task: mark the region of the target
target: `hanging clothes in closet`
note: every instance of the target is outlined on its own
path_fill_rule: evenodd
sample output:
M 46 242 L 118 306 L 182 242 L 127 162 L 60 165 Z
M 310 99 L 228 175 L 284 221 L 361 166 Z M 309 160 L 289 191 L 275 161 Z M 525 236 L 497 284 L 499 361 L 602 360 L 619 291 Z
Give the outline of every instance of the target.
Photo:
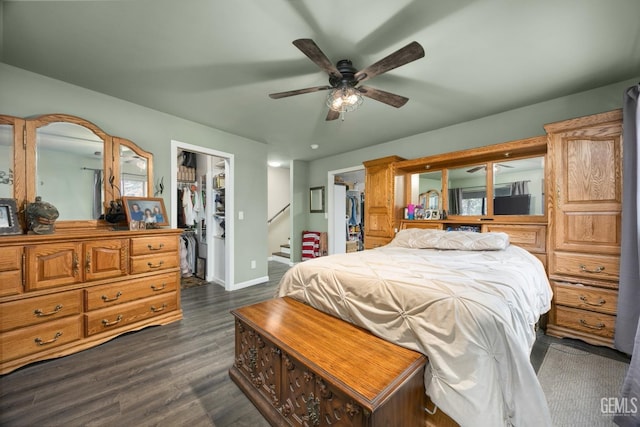
M 198 245 L 195 232 L 187 230 L 181 234 L 180 243 L 180 268 L 182 277 L 190 277 L 196 272 L 196 264 Z

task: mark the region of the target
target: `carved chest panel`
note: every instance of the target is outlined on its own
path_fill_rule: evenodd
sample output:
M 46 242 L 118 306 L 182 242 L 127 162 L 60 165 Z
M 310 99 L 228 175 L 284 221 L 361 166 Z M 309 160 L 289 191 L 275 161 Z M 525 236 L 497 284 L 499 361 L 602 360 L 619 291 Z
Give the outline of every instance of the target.
M 234 365 L 229 375 L 273 425 L 294 426 L 401 426 L 424 425 L 426 414 L 423 409 L 426 401 L 423 383 L 423 377 L 426 358 L 418 353 L 392 344 L 346 322 L 327 315 L 299 302 L 286 297 L 271 300 L 232 311 L 236 319 L 236 353 Z

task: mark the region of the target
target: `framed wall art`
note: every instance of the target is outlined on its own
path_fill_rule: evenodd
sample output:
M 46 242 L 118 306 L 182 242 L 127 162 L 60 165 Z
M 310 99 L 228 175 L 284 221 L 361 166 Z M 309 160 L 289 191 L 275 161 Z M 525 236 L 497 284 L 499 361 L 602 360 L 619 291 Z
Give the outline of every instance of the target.
M 0 235 L 9 235 L 24 234 L 18 219 L 17 207 L 15 199 L 0 198 Z
M 163 198 L 129 197 L 122 197 L 127 221 L 128 222 L 137 221 L 150 226 L 148 227 L 139 227 L 139 229 L 150 228 L 153 226 L 165 226 L 169 225 L 167 214 L 165 208 Z

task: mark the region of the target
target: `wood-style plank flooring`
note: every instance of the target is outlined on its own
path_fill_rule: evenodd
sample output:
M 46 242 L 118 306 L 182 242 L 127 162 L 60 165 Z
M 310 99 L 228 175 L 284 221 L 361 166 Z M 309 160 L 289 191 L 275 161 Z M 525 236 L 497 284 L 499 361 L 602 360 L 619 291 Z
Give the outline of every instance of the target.
M 121 336 L 97 347 L 64 357 L 30 365 L 0 377 L 0 426 L 219 426 L 245 426 L 260 427 L 269 425 L 245 396 L 229 378 L 228 371 L 234 359 L 234 335 L 232 309 L 273 297 L 278 282 L 288 265 L 271 262 L 269 269 L 270 282 L 230 293 L 219 286 L 212 284 L 182 290 L 183 320 L 169 325 L 148 328 Z
M 169 325 L 148 328 L 121 336 L 100 346 L 65 357 L 30 365 L 0 377 L 0 426 L 190 426 L 238 426 L 265 427 L 269 425 L 245 396 L 229 378 L 228 371 L 234 359 L 234 335 L 232 309 L 273 297 L 278 282 L 288 266 L 270 261 L 268 283 L 229 293 L 215 283 L 182 290 L 183 320 Z M 550 345 L 561 340 L 546 336 L 541 332 L 531 354 L 532 364 L 537 371 Z M 580 341 L 564 339 L 561 343 L 624 361 L 626 356 L 609 349 L 591 346 Z

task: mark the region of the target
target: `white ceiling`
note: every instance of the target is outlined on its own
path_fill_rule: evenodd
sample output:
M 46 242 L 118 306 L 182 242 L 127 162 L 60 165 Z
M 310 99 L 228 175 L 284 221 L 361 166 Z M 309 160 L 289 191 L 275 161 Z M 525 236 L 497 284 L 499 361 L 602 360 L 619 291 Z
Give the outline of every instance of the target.
M 457 0 L 453 1 L 431 0 L 231 0 L 7 1 L 2 2 L 2 62 L 268 144 L 269 160 L 310 160 L 373 145 L 640 76 L 640 0 Z M 411 98 L 400 110 L 367 98 L 358 111 L 347 114 L 345 121 L 326 122 L 325 91 L 273 100 L 267 94 L 327 84 L 328 76 L 291 43 L 297 38 L 312 38 L 333 62 L 349 58 L 359 70 L 415 40 L 425 48 L 426 57 L 366 81 L 369 86 Z

